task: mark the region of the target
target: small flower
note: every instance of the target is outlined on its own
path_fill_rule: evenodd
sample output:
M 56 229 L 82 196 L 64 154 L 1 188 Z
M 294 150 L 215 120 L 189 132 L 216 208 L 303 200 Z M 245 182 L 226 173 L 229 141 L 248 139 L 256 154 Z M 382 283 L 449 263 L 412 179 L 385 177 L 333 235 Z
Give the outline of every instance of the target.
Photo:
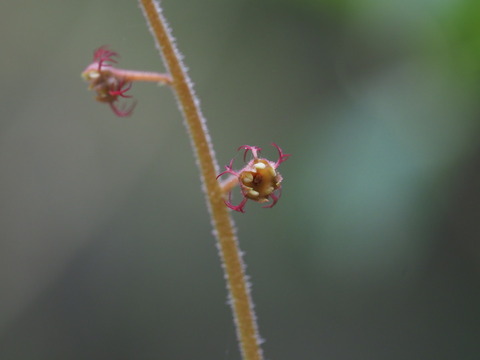
M 275 162 L 259 157 L 261 148 L 255 146 L 243 145 L 237 149 L 244 149 L 244 162 L 249 151 L 252 153 L 252 159 L 248 162 L 244 168 L 237 172 L 233 170 L 233 158 L 228 165 L 224 167 L 227 169 L 218 175 L 217 179 L 223 175 L 231 174 L 234 181 L 239 184 L 243 199 L 238 205 L 231 204 L 231 191 L 229 191 L 228 198 L 225 203 L 230 209 L 244 213 L 244 207 L 248 199 L 261 203 L 265 203 L 271 200 L 271 204 L 262 207 L 267 208 L 272 208 L 278 201 L 281 194 L 281 183 L 283 178 L 277 170 L 280 164 L 287 160 L 290 154 L 284 154 L 281 148 L 273 142 L 272 144 L 277 150 L 279 155 L 278 160 Z M 226 179 L 224 188 L 227 188 L 232 182 Z
M 115 58 L 119 56 L 116 52 L 109 50 L 106 46 L 102 46 L 94 51 L 94 61 L 83 71 L 82 75 L 85 80 L 89 82 L 89 89 L 95 91 L 97 95 L 96 100 L 104 103 L 108 103 L 115 114 L 120 117 L 130 116 L 135 106 L 135 102 L 129 105 L 123 104 L 119 105 L 120 98 L 132 98 L 125 93 L 131 88 L 132 83 L 113 69 L 112 64 L 118 63 Z

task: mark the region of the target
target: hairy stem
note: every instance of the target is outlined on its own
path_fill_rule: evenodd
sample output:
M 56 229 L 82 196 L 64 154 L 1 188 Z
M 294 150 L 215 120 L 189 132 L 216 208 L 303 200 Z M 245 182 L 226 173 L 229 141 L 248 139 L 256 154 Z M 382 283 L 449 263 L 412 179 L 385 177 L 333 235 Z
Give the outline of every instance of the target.
M 207 202 L 211 217 L 224 270 L 226 274 L 227 284 L 241 351 L 244 360 L 259 360 L 263 359 L 255 316 L 240 251 L 231 216 L 223 200 L 223 192 L 216 179 L 218 168 L 204 119 L 199 108 L 199 103 L 193 92 L 192 84 L 188 77 L 172 38 L 170 31 L 162 14 L 160 6 L 155 0 L 139 0 L 150 29 L 173 80 L 172 86 L 174 90 L 188 130 L 200 170 Z

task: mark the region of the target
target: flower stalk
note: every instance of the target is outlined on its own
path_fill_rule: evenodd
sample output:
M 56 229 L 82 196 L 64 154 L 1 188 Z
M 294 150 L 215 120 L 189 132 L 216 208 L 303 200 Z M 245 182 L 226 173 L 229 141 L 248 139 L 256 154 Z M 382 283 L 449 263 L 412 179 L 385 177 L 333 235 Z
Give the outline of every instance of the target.
M 158 4 L 155 0 L 139 0 L 142 9 L 166 66 L 172 78 L 172 86 L 178 101 L 179 107 L 182 111 L 200 171 L 208 206 L 216 236 L 219 251 L 226 277 L 230 300 L 233 313 L 242 356 L 244 360 L 259 360 L 263 359 L 258 330 L 248 283 L 245 274 L 245 269 L 234 228 L 233 220 L 224 202 L 224 192 L 216 179 L 219 169 L 208 133 L 205 120 L 199 107 L 199 102 L 193 91 L 192 84 L 180 59 L 179 53 L 174 44 L 172 36 Z

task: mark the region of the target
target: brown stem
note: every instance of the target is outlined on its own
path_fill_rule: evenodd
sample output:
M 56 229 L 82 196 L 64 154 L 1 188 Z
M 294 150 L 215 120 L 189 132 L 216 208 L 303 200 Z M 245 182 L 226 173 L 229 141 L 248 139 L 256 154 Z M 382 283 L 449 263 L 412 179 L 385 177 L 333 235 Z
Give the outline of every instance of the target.
M 109 70 L 109 71 L 116 76 L 122 78 L 128 82 L 140 81 L 149 82 L 153 82 L 163 84 L 171 84 L 173 80 L 171 76 L 167 74 L 152 72 L 139 71 L 122 69 L 113 68 Z
M 223 192 L 216 178 L 218 167 L 207 130 L 205 120 L 202 115 L 199 107 L 199 103 L 193 92 L 192 85 L 180 60 L 180 56 L 174 44 L 167 24 L 161 12 L 160 4 L 153 0 L 139 0 L 151 32 L 164 59 L 166 65 L 173 79 L 173 87 L 188 130 L 200 170 L 206 196 L 207 203 L 214 227 L 221 259 L 226 276 L 230 298 L 243 360 L 259 360 L 263 359 L 254 311 L 240 250 L 234 229 L 233 221 L 228 210 L 223 201 Z
M 106 77 L 112 76 L 118 79 L 126 80 L 124 81 L 129 82 L 133 82 L 137 81 L 152 82 L 163 84 L 171 84 L 173 80 L 171 76 L 168 74 L 153 72 L 131 70 L 115 68 L 116 67 L 103 67 L 100 73 L 98 70 L 98 62 L 93 62 L 82 72 L 82 76 L 86 78 L 87 80 L 93 78 L 97 78 L 101 76 Z

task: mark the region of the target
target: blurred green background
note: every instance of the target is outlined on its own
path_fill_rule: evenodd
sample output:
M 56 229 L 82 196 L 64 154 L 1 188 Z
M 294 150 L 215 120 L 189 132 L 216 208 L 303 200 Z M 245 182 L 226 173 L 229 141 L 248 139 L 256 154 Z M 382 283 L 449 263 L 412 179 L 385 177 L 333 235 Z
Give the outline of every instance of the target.
M 266 358 L 279 360 L 416 359 L 479 359 L 480 349 L 480 2 L 447 0 L 402 1 L 362 0 L 230 0 L 164 0 L 163 5 L 199 95 L 221 165 L 228 163 L 242 144 L 263 146 L 265 155 L 274 157 L 273 140 L 293 156 L 280 167 L 284 178 L 283 197 L 273 210 L 249 202 L 246 214 L 234 214 L 251 281 Z M 139 102 L 131 119 L 116 118 L 107 106 L 96 102 L 79 75 L 97 47 L 106 43 L 121 54 L 120 67 L 158 71 L 164 70 L 135 0 L 59 1 L 7 0 L 0 3 L 0 116 L 0 360 L 47 359 L 240 359 L 224 283 L 194 160 L 171 90 L 151 84 L 135 84 L 132 93 Z

